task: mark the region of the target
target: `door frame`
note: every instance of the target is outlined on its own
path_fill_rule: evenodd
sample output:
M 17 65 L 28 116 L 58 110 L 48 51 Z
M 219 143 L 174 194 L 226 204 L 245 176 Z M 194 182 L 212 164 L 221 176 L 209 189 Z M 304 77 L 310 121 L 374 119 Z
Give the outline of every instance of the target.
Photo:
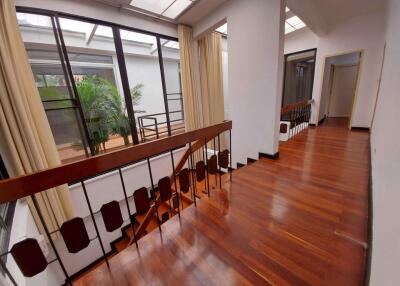
M 317 119 L 316 124 L 317 127 L 319 124 L 319 118 L 321 110 L 321 102 L 323 90 L 324 78 L 324 71 L 326 66 L 326 62 L 329 58 L 355 53 L 360 53 L 360 56 L 358 66 L 356 85 L 355 93 L 353 97 L 353 99 L 350 118 L 348 126 L 349 129 L 353 128 L 352 127 L 353 117 L 355 109 L 356 104 L 358 100 L 359 90 L 360 81 L 364 59 L 365 50 L 363 49 L 359 49 L 361 50 L 352 50 L 344 52 L 337 53 L 324 56 L 324 58 L 321 75 L 320 94 L 319 93 L 318 111 L 316 119 Z

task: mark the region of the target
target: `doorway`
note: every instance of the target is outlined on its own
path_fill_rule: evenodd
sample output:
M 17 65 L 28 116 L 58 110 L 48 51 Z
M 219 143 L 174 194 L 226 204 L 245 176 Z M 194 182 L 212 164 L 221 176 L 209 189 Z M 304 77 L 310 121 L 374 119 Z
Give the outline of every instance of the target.
M 320 122 L 327 118 L 338 118 L 347 119 L 349 123 L 349 129 L 351 126 L 351 121 L 357 88 L 359 75 L 360 65 L 362 53 L 360 51 L 336 56 L 328 57 L 325 60 L 325 65 L 323 79 L 323 84 L 320 104 L 319 117 Z

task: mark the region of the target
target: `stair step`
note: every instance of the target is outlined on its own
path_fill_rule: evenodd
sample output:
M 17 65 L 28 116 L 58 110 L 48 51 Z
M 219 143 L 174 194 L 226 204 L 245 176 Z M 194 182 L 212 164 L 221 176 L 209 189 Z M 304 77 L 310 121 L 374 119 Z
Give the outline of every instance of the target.
M 238 162 L 237 163 L 237 169 L 241 168 L 245 166 L 246 165 Z
M 253 163 L 257 161 L 256 159 L 250 158 L 248 156 L 247 161 L 247 163 L 248 165 Z

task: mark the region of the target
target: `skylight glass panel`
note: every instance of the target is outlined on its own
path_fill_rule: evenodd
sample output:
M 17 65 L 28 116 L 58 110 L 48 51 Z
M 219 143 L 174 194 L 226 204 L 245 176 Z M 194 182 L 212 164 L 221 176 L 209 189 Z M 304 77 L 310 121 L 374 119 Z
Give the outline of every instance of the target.
M 218 28 L 217 27 L 216 31 L 221 33 L 227 35 L 228 30 L 227 23 L 224 24 Z
M 192 1 L 186 0 L 176 0 L 162 15 L 167 17 L 170 18 L 174 19 L 180 14 L 190 5 L 191 5 Z
M 296 28 L 296 26 L 303 25 L 301 24 L 305 25 L 304 24 L 301 19 L 297 16 L 294 16 L 290 18 L 285 21 L 293 27 Z
M 130 4 L 132 6 L 145 10 L 158 14 L 160 14 L 166 10 L 169 6 L 174 3 L 174 0 L 132 0 Z
M 177 18 L 181 13 L 197 0 L 132 0 L 130 4 L 133 8 L 139 8 L 137 9 L 148 11 L 157 15 L 173 19 Z
M 287 34 L 296 30 L 306 27 L 305 23 L 297 16 L 293 16 L 285 21 L 285 34 Z
M 292 26 L 287 23 L 285 23 L 285 34 L 287 34 L 291 32 L 295 31 L 295 30 Z

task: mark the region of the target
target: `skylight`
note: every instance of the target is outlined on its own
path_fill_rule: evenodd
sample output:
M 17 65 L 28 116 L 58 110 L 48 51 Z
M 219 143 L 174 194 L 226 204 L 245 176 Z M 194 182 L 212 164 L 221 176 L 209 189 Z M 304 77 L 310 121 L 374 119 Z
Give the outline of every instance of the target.
M 176 18 L 185 10 L 197 0 L 132 0 L 130 4 L 131 6 L 140 10 L 146 11 L 156 15 L 166 17 L 172 19 Z
M 285 20 L 285 34 L 287 34 L 300 29 L 306 27 L 305 23 L 297 16 L 293 16 Z
M 227 23 L 224 24 L 218 28 L 217 27 L 216 31 L 221 33 L 225 35 L 227 35 L 228 31 Z

